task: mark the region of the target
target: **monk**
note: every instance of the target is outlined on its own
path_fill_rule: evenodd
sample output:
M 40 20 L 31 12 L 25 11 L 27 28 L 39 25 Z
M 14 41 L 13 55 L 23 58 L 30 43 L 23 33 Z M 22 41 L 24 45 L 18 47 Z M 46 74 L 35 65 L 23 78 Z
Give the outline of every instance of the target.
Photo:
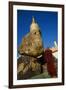
M 55 64 L 54 59 L 52 53 L 53 52 L 49 49 L 48 49 L 46 50 L 45 51 L 44 56 L 44 60 L 46 60 L 48 73 L 52 76 L 50 77 L 56 77 L 56 70 L 55 66 L 54 62 Z

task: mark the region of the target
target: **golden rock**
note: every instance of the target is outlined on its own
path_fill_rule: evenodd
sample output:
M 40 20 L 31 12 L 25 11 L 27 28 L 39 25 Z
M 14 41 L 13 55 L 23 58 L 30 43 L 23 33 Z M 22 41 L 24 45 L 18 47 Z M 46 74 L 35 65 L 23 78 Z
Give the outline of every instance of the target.
M 31 32 L 27 33 L 27 36 L 26 34 L 22 40 L 22 42 L 18 50 L 20 54 L 26 54 L 32 56 L 36 56 L 34 57 L 41 55 L 43 52 L 43 48 L 41 35 L 39 26 L 38 25 L 35 21 L 34 16 L 32 19 L 32 22 L 30 26 L 30 31 Z

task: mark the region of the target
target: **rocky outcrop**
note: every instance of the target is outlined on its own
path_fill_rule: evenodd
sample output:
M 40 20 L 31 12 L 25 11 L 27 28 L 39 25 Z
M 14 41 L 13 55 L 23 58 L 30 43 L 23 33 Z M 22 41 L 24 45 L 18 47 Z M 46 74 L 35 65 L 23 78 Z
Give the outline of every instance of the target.
M 56 63 L 57 60 L 53 57 L 52 52 L 52 51 L 48 49 L 44 52 L 44 56 L 38 57 L 37 58 L 25 55 L 21 55 L 21 57 L 16 61 L 18 61 L 17 64 L 17 78 L 18 80 L 23 79 L 29 79 L 33 78 L 31 79 L 40 78 L 46 78 L 57 77 L 57 61 Z
M 22 55 L 19 59 L 17 63 L 17 75 L 18 79 L 27 79 L 33 76 L 37 75 L 41 73 L 41 70 L 40 63 L 37 62 L 37 58 L 32 57 L 24 55 Z

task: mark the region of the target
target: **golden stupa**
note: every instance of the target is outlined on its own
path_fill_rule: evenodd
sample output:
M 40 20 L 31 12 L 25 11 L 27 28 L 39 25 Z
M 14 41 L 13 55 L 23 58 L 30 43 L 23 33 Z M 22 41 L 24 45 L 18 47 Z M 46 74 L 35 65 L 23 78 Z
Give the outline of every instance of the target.
M 20 54 L 24 54 L 32 56 L 36 56 L 34 57 L 41 55 L 43 52 L 43 48 L 41 35 L 39 26 L 38 25 L 35 21 L 34 16 L 32 19 L 32 22 L 30 26 L 30 31 L 31 32 L 27 33 L 28 34 L 24 36 L 22 40 L 22 42 L 18 50 L 18 51 Z

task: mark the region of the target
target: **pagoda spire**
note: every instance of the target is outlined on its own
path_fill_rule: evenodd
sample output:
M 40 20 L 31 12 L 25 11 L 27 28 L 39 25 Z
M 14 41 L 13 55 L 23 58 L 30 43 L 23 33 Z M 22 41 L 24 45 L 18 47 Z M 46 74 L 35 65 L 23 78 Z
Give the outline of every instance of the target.
M 57 44 L 55 40 L 54 42 L 54 46 L 57 47 L 59 46 Z
M 32 18 L 32 22 L 30 26 L 30 32 L 34 32 L 39 30 L 39 26 L 38 25 L 35 21 L 34 16 Z
M 32 19 L 32 23 L 35 23 L 35 19 L 33 15 Z

